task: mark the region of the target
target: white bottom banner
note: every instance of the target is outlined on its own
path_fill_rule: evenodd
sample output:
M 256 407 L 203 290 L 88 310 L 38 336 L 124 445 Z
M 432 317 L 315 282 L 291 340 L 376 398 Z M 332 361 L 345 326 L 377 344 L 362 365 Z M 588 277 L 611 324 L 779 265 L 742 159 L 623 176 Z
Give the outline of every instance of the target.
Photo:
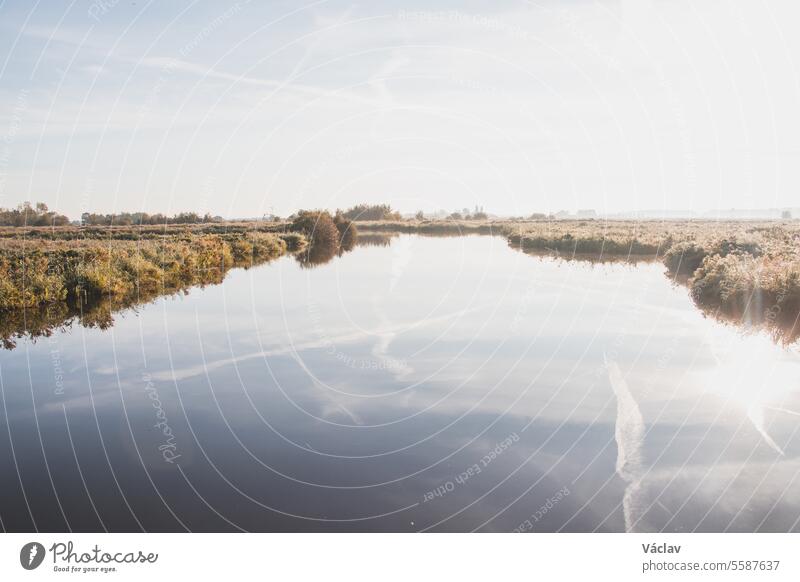
M 610 580 L 667 579 L 690 580 L 799 580 L 798 537 L 792 534 L 485 534 L 21 534 L 0 535 L 0 580 L 69 579 L 160 580 L 196 575 L 205 579 L 222 576 L 229 580 L 252 579 L 256 574 L 261 579 L 354 581 L 455 579 L 460 580 L 576 579 L 581 576 Z

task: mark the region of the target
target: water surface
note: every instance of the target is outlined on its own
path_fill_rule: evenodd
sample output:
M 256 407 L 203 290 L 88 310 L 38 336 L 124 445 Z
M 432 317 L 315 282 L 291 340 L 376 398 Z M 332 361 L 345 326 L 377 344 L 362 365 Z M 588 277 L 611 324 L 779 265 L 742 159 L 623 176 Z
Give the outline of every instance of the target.
M 231 272 L 224 282 L 116 314 L 112 327 L 56 329 L 50 337 L 17 340 L 16 349 L 0 352 L 0 518 L 9 531 L 229 531 L 797 531 L 800 527 L 800 437 L 800 355 L 797 350 L 705 317 L 694 307 L 684 287 L 672 285 L 660 264 L 594 264 L 531 257 L 510 249 L 501 237 L 434 238 L 402 235 L 384 239 L 370 235 L 353 251 L 316 267 L 287 256 L 267 265 Z

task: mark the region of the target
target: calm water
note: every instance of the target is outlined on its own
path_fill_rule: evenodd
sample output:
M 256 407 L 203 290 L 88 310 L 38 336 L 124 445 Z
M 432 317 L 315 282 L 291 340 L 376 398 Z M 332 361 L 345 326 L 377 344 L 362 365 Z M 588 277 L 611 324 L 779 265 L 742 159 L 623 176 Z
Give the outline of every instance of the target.
M 105 330 L 76 327 L 0 353 L 3 413 L 0 417 L 0 519 L 5 530 L 44 530 L 475 531 L 800 531 L 800 353 L 706 318 L 692 304 L 685 288 L 671 285 L 660 265 L 600 265 L 535 258 L 513 251 L 501 237 L 426 238 L 402 235 L 385 245 L 362 246 L 317 268 L 303 268 L 292 257 L 232 274 L 222 283 L 116 315 L 115 326 Z

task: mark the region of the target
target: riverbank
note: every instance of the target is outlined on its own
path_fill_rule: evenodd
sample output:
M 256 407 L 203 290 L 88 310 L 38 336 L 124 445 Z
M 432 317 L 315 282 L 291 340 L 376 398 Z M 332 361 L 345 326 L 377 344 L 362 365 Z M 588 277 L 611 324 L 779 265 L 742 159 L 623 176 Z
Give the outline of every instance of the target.
M 798 320 L 800 316 L 800 221 L 611 221 L 597 220 L 553 221 L 443 221 L 359 222 L 359 230 L 371 232 L 381 231 L 441 235 L 488 234 L 504 236 L 512 247 L 527 253 L 557 257 L 564 260 L 621 261 L 659 260 L 665 265 L 667 274 L 677 282 L 686 285 L 698 306 L 722 318 L 767 327 L 783 340 L 792 341 L 798 337 Z
M 323 264 L 353 245 L 356 229 L 367 236 L 377 233 L 404 233 L 437 236 L 493 235 L 505 237 L 511 247 L 530 254 L 556 257 L 563 260 L 608 261 L 661 261 L 672 280 L 686 286 L 698 307 L 720 318 L 766 327 L 785 342 L 797 339 L 800 314 L 800 222 L 728 221 L 544 221 L 410 220 L 331 222 L 326 238 L 339 239 L 339 244 L 322 244 L 325 232 L 316 213 L 311 213 L 311 229 L 287 222 L 249 222 L 130 227 L 0 227 L 0 308 L 11 321 L 10 311 L 62 302 L 72 305 L 112 297 L 116 305 L 133 303 L 139 298 L 178 292 L 196 285 L 219 283 L 229 269 L 257 264 L 294 252 L 305 267 Z M 309 239 L 320 238 L 319 244 L 308 245 Z
M 307 240 L 303 234 L 277 231 L 273 225 L 261 226 L 254 223 L 156 227 L 111 227 L 5 228 L 0 230 L 0 310 L 34 308 L 59 302 L 74 303 L 111 297 L 124 302 L 138 297 L 174 293 L 196 285 L 220 282 L 229 269 L 262 263 L 305 247 Z

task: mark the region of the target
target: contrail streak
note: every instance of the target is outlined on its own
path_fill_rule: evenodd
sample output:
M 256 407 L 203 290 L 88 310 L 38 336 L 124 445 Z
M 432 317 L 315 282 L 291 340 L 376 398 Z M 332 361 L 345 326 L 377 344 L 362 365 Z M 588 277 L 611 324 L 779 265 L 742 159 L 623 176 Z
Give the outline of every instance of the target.
M 626 532 L 632 531 L 633 525 L 636 521 L 633 515 L 635 504 L 635 497 L 639 490 L 643 473 L 642 451 L 645 429 L 643 418 L 637 403 L 631 394 L 627 384 L 617 363 L 606 359 L 606 365 L 610 383 L 617 399 L 617 415 L 615 427 L 615 438 L 617 446 L 617 453 L 616 472 L 627 484 L 623 498 L 623 509 Z

